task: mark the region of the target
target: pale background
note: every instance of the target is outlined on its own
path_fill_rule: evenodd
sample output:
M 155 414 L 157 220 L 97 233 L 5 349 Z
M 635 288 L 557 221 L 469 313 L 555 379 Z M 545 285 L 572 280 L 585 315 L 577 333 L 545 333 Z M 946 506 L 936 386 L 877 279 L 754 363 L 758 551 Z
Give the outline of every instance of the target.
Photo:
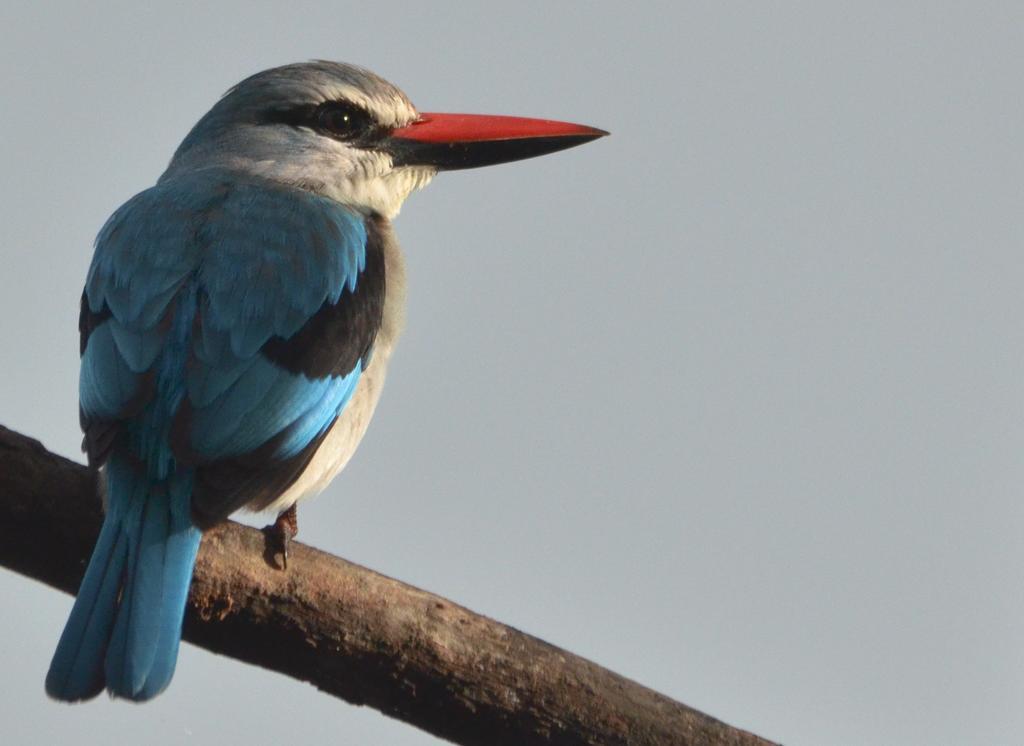
M 76 402 L 78 300 L 94 234 L 114 207 L 154 181 L 188 128 L 230 84 L 267 66 L 323 56 L 367 65 L 402 86 L 421 108 L 564 118 L 610 129 L 613 137 L 541 160 L 441 177 L 409 201 L 396 226 L 410 260 L 410 317 L 376 421 L 350 469 L 300 515 L 302 540 L 435 592 L 578 653 L 737 725 L 789 744 L 1016 744 L 1024 730 L 1024 507 L 1024 334 L 1020 319 L 1023 278 L 1024 13 L 1019 3 L 830 3 L 500 4 L 285 2 L 41 5 L 6 0 L 0 13 L 0 365 L 0 421 L 79 459 Z M 171 690 L 145 707 L 107 701 L 63 707 L 44 698 L 43 676 L 72 599 L 0 569 L 0 728 L 5 743 L 428 744 L 436 740 L 370 710 L 345 705 L 295 681 L 184 646 Z

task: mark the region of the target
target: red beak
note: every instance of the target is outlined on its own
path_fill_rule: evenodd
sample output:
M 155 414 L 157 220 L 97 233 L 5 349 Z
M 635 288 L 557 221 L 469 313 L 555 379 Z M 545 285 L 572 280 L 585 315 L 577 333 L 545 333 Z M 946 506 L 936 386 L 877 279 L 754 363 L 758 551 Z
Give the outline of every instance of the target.
M 543 155 L 585 143 L 608 134 L 608 132 L 587 126 L 557 121 L 504 116 L 461 114 L 424 113 L 416 123 L 391 131 L 388 148 L 394 155 L 395 165 L 429 165 L 444 171 L 490 165 Z

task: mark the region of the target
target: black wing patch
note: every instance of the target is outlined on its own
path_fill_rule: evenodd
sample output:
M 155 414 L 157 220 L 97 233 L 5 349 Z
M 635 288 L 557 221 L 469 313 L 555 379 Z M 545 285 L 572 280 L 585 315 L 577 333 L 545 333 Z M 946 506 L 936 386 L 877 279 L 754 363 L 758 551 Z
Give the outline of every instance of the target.
M 310 378 L 323 378 L 330 375 L 341 376 L 348 374 L 360 360 L 366 359 L 382 322 L 385 290 L 385 271 L 383 249 L 380 233 L 373 220 L 367 220 L 366 268 L 360 273 L 354 293 L 344 292 L 336 304 L 325 303 L 291 338 L 273 337 L 261 347 L 261 352 L 267 359 L 292 373 L 303 374 Z
M 227 518 L 232 513 L 249 503 L 258 508 L 269 505 L 295 482 L 309 464 L 326 435 L 325 431 L 295 456 L 282 460 L 274 454 L 282 437 L 275 437 L 256 450 L 235 458 L 221 460 L 197 468 L 193 489 L 192 504 L 192 521 L 202 530 L 206 530 Z
M 94 312 L 90 309 L 86 292 L 84 290 L 81 297 L 80 315 L 79 320 L 80 344 L 80 355 L 84 355 L 88 340 L 94 330 L 106 321 L 112 317 L 112 312 L 105 302 L 99 312 Z

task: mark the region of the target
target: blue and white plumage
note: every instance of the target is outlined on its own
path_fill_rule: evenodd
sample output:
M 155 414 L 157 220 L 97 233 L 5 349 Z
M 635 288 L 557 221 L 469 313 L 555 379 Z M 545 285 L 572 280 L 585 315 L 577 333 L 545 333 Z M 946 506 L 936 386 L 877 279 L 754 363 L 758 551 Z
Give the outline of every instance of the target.
M 190 579 L 202 532 L 241 507 L 287 511 L 296 501 L 323 488 L 351 457 L 373 414 L 402 317 L 405 269 L 389 223 L 406 197 L 441 169 L 470 167 L 551 152 L 603 134 L 577 125 L 497 118 L 421 116 L 398 89 L 364 69 L 321 61 L 269 70 L 244 81 L 227 93 L 188 135 L 157 185 L 131 198 L 100 231 L 82 299 L 80 413 L 90 463 L 104 469 L 106 519 L 46 680 L 47 693 L 60 700 L 82 700 L 106 689 L 114 696 L 144 701 L 164 690 L 173 675 Z

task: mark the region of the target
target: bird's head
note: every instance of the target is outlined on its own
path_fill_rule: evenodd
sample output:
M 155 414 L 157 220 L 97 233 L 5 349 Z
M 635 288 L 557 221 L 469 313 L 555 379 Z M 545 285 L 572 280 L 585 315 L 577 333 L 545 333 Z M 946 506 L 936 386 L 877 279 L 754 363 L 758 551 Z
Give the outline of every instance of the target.
M 197 123 L 176 152 L 162 179 L 206 168 L 225 168 L 314 191 L 365 212 L 394 217 L 409 193 L 426 185 L 439 170 L 472 168 L 541 155 L 577 145 L 607 134 L 601 130 L 569 123 L 513 117 L 419 113 L 402 91 L 368 70 L 346 64 L 318 61 L 274 68 L 254 75 L 235 86 Z

